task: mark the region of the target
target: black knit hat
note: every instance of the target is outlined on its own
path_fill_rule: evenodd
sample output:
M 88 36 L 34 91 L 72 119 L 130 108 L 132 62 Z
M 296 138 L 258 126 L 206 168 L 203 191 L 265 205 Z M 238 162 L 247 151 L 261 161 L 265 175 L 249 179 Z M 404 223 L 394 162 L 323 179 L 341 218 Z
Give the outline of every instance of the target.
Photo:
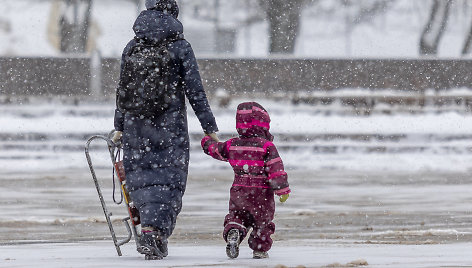
M 177 2 L 174 0 L 146 0 L 145 5 L 147 10 L 148 9 L 157 10 L 162 11 L 162 12 L 171 14 L 173 17 L 177 18 L 179 14 L 179 10 Z

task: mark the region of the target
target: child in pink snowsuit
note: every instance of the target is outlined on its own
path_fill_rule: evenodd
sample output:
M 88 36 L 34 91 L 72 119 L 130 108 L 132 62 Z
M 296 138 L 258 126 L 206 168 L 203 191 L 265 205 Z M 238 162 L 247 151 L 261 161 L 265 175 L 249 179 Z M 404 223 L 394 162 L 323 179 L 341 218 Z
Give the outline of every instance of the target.
M 253 251 L 253 258 L 268 258 L 268 252 L 272 245 L 271 235 L 275 232 L 275 226 L 273 222 L 275 207 L 274 194 L 281 196 L 280 201 L 284 202 L 288 197 L 290 190 L 283 164 L 276 148 L 272 142 L 273 136 L 269 133 L 270 125 L 270 118 L 266 110 L 259 104 L 255 102 L 246 102 L 239 105 L 237 109 L 236 122 L 236 128 L 240 137 L 230 139 L 225 142 L 216 142 L 210 136 L 205 136 L 201 142 L 204 152 L 216 159 L 229 162 L 235 172 L 234 181 L 230 191 L 229 212 L 225 218 L 223 236 L 227 244 L 226 253 L 231 258 L 236 258 L 239 253 L 239 244 L 248 233 L 249 228 L 253 228 L 248 241 L 250 247 Z

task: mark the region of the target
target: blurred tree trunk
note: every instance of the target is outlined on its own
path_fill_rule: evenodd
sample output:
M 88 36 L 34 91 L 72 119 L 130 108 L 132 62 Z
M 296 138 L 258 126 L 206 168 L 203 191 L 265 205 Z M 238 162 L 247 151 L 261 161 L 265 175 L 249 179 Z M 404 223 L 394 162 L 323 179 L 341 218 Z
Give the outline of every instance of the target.
M 60 32 L 60 50 L 64 53 L 85 53 L 87 44 L 90 21 L 91 16 L 92 0 L 64 0 L 64 9 L 62 10 L 59 24 Z
M 306 0 L 260 0 L 260 2 L 264 8 L 269 21 L 270 33 L 270 53 L 278 53 L 293 54 L 295 49 L 296 39 L 299 32 L 300 24 L 301 10 Z
M 471 48 L 472 38 L 472 23 L 471 23 L 467 37 L 462 50 L 462 55 L 466 55 L 471 53 L 472 47 Z
M 431 10 L 430 16 L 421 36 L 420 43 L 420 55 L 436 55 L 437 53 L 439 43 L 442 36 L 447 23 L 448 18 L 449 14 L 449 10 L 452 0 L 434 0 Z
M 137 5 L 137 14 L 139 15 L 141 11 L 145 9 L 145 0 L 135 0 Z

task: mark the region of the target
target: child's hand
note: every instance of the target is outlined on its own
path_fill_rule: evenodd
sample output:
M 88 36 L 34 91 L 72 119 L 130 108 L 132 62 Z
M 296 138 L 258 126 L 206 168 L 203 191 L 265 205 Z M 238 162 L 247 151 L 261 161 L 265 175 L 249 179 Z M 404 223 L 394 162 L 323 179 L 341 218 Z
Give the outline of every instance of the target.
M 289 194 L 286 194 L 279 196 L 279 201 L 283 203 L 289 198 Z

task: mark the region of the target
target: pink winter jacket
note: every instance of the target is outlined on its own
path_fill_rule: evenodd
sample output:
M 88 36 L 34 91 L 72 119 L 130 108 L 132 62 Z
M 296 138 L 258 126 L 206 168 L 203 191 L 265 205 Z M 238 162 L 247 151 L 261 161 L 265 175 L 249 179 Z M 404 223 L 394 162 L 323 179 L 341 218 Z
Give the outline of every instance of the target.
M 205 153 L 216 159 L 229 162 L 234 171 L 235 175 L 233 186 L 266 188 L 270 188 L 278 195 L 283 195 L 291 192 L 287 179 L 287 174 L 284 169 L 283 163 L 274 144 L 272 143 L 273 137 L 269 132 L 270 126 L 270 118 L 266 110 L 259 104 L 255 102 L 246 102 L 239 105 L 237 109 L 236 122 L 236 126 L 239 136 L 238 138 L 233 138 L 225 142 L 217 142 L 206 136 L 202 139 L 201 144 Z

